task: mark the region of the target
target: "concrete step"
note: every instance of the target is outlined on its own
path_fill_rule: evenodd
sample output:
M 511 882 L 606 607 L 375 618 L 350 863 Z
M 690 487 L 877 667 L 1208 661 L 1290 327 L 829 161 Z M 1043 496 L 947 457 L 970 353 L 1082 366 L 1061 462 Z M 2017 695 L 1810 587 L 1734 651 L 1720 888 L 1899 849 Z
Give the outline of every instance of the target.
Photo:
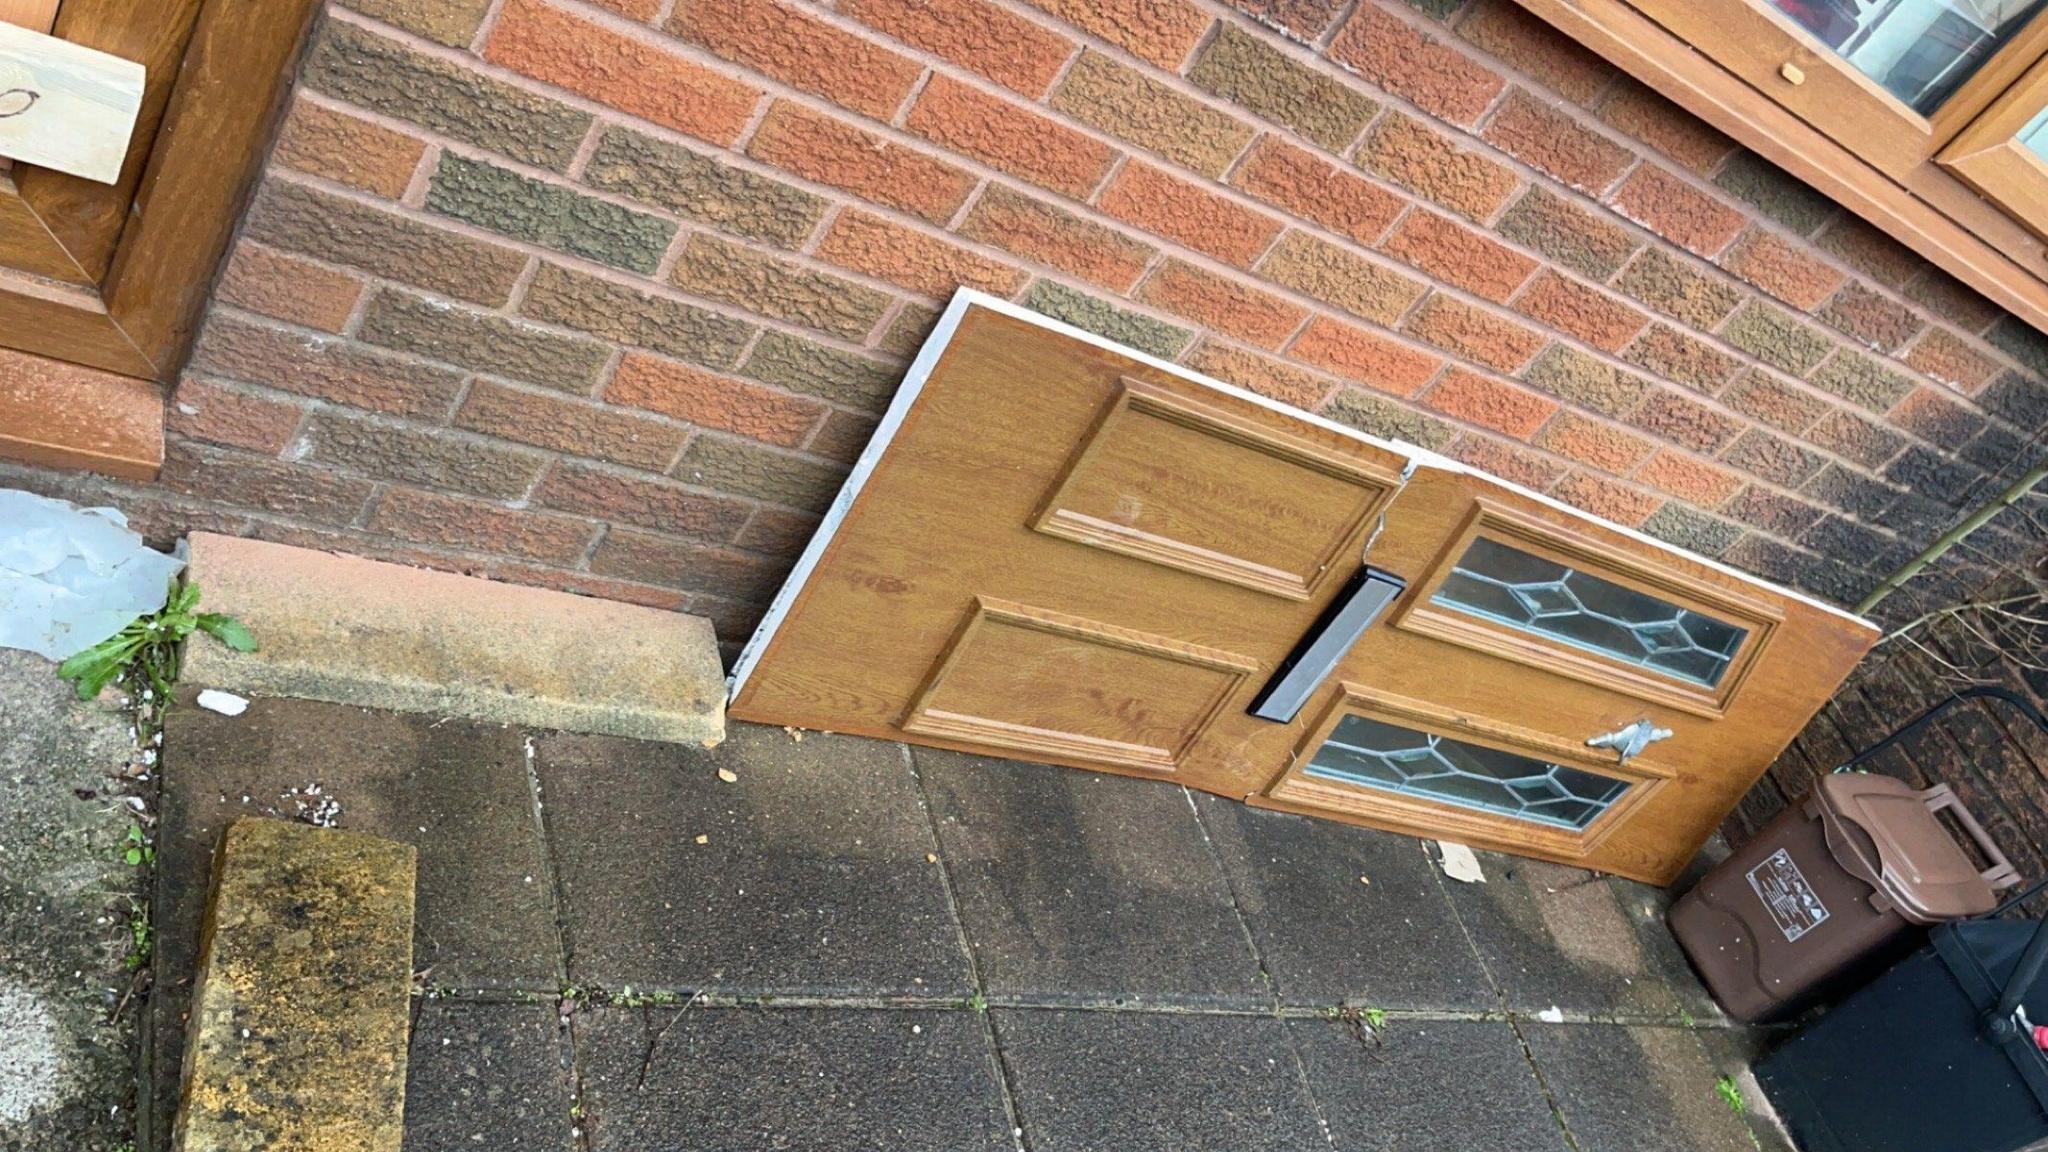
M 236 1152 L 278 1148 L 303 1152 L 398 1152 L 402 1141 L 408 1046 L 416 856 L 413 847 L 376 837 L 269 819 L 242 819 L 229 826 L 218 854 L 215 885 L 205 925 L 186 1050 L 180 1111 L 172 1134 L 172 1152 Z
M 236 615 L 261 645 L 256 653 L 236 653 L 204 636 L 189 643 L 183 677 L 189 683 L 254 695 L 274 695 L 677 743 L 716 745 L 724 735 L 724 680 L 712 627 L 702 617 L 270 543 L 197 533 L 190 538 L 190 577 L 202 588 L 202 609 Z

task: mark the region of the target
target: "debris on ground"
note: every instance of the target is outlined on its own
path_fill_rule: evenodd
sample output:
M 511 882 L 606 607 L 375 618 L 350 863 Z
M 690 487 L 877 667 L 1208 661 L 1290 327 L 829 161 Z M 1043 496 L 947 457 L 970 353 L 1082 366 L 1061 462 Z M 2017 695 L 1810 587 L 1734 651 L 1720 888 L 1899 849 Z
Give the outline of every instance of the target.
M 716 775 L 719 780 L 726 783 L 735 783 L 739 780 L 737 774 L 726 768 L 721 767 L 717 771 Z
M 1564 1023 L 1564 1016 L 1562 1010 L 1554 1005 L 1537 1013 L 1537 1019 L 1545 1023 L 1558 1024 Z
M 1444 873 L 1451 878 L 1466 883 L 1485 883 L 1482 867 L 1472 849 L 1467 846 L 1452 842 L 1438 841 L 1441 854 L 1441 866 Z
M 196 700 L 198 706 L 217 713 L 231 717 L 239 716 L 245 712 L 249 705 L 249 699 L 234 694 L 214 689 L 204 689 L 198 693 Z
M 81 509 L 69 503 L 11 489 L 0 489 L 0 647 L 25 649 L 52 660 L 64 660 L 115 635 L 136 618 L 158 611 L 166 602 L 170 581 L 184 566 L 184 561 L 147 548 L 140 536 L 127 528 L 125 515 L 112 508 Z

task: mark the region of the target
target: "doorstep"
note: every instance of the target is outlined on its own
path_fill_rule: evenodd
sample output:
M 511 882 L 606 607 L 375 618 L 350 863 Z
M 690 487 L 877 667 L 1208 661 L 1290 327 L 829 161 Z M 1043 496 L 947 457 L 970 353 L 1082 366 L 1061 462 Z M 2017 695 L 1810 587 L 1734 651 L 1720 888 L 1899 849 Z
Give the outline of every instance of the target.
M 724 683 L 712 626 L 703 618 L 641 606 L 272 543 L 195 532 L 191 537 L 188 577 L 202 589 L 202 609 L 237 616 L 259 641 L 259 651 L 243 654 L 206 640 L 188 646 L 183 676 L 188 683 L 252 695 L 282 696 L 685 744 L 715 745 L 724 735 Z

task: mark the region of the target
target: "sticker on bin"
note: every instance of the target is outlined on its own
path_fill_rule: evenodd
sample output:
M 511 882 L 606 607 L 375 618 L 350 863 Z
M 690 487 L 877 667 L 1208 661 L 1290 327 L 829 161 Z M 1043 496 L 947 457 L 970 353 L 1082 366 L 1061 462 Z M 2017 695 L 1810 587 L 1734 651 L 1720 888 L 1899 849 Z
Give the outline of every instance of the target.
M 1779 849 L 1746 874 L 1750 884 L 1788 942 L 1795 942 L 1829 918 L 1829 912 L 1787 851 Z

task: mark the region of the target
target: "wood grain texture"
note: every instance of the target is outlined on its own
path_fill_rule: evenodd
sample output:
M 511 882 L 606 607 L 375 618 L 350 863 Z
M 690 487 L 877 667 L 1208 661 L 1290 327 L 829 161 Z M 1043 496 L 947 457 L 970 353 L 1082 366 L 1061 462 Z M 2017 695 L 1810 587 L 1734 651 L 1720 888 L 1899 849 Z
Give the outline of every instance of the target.
M 110 312 L 148 357 L 174 371 L 184 360 L 208 294 L 279 121 L 300 51 L 319 5 L 317 0 L 274 0 L 255 6 L 210 0 L 197 22 L 164 123 L 166 146 L 152 152 L 138 191 L 134 221 L 123 238 L 104 287 Z
M 0 171 L 0 267 L 79 286 L 90 286 L 93 282 L 62 247 L 37 215 L 18 194 L 12 181 Z
M 60 0 L 0 0 L 0 22 L 42 33 L 48 33 L 53 26 L 59 7 Z
M 0 457 L 56 468 L 84 469 L 116 477 L 145 481 L 156 478 L 163 458 L 163 399 L 151 382 L 0 348 Z
M 143 66 L 7 23 L 0 23 L 0 156 L 110 185 L 118 179 L 140 108 L 144 84 Z
M 1672 878 L 1876 638 L 1874 629 L 1478 476 L 1422 465 L 1400 486 L 1401 455 L 1013 317 L 971 307 L 734 704 L 734 717 L 848 732 L 1180 781 L 1227 796 L 1413 833 L 1436 833 L 1657 882 Z M 1447 638 L 1420 627 L 1372 627 L 1290 725 L 1248 716 L 1251 700 L 1344 582 L 1321 579 L 1304 600 L 1249 587 L 1166 554 L 1117 553 L 1033 529 L 1084 444 L 1129 393 L 1130 382 L 1351 464 L 1365 477 L 1386 477 L 1363 520 L 1310 514 L 1324 498 L 1296 470 L 1266 471 L 1273 457 L 1245 447 L 1157 456 L 1153 474 L 1122 477 L 1148 494 L 1202 492 L 1217 523 L 1241 524 L 1254 542 L 1316 524 L 1342 524 L 1330 571 L 1348 576 L 1384 512 L 1367 561 L 1422 588 L 1440 577 L 1449 545 L 1470 532 L 1481 507 L 1524 534 L 1573 541 L 1597 576 L 1768 624 L 1723 693 L 1696 692 L 1681 701 L 1643 687 L 1641 669 L 1576 653 L 1577 663 L 1488 636 Z M 1593 763 L 1582 741 L 1646 717 L 1676 733 L 1633 769 L 1656 786 L 1631 791 L 1627 810 L 1587 835 L 1521 825 L 1359 787 L 1308 787 L 1292 774 L 1343 701 L 1365 696 L 1414 698 L 1437 731 Z
M 129 215 L 146 162 L 155 143 L 202 0 L 162 0 L 158 3 L 137 4 L 122 0 L 64 0 L 53 33 L 64 40 L 144 65 L 146 81 L 137 119 L 116 183 L 104 184 L 48 169 L 26 166 L 16 170 L 21 192 L 69 253 L 96 281 L 104 276 Z M 254 21 L 268 5 L 237 5 Z
M 2039 62 L 1945 148 L 1939 158 L 1941 164 L 2019 219 L 2030 222 L 2036 232 L 2048 236 L 2048 165 L 2018 138 L 2048 103 L 2048 58 Z
M 2013 220 L 1930 160 L 1894 178 L 1784 107 L 1762 97 L 1757 89 L 1622 0 L 1516 0 L 1521 6 L 1687 110 L 1874 225 L 2035 327 L 2048 332 L 2048 269 L 2040 245 Z
M 0 348 L 11 348 L 131 376 L 155 379 L 157 367 L 133 345 L 94 292 L 32 281 L 0 270 Z

